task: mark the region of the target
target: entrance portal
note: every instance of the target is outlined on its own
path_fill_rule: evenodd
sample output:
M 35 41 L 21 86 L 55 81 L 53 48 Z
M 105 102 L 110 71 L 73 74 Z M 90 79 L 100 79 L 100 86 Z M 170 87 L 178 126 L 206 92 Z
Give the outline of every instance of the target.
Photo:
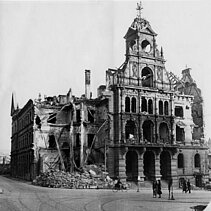
M 138 156 L 136 152 L 134 151 L 128 151 L 126 155 L 126 172 L 127 180 L 130 181 L 137 181 L 138 175 Z
M 155 156 L 153 152 L 151 151 L 146 151 L 144 154 L 144 173 L 146 180 L 154 180 L 155 178 Z
M 166 180 L 168 180 L 171 176 L 171 157 L 169 152 L 167 151 L 163 151 L 160 156 L 160 170 L 161 168 L 160 172 L 162 176 L 161 179 Z

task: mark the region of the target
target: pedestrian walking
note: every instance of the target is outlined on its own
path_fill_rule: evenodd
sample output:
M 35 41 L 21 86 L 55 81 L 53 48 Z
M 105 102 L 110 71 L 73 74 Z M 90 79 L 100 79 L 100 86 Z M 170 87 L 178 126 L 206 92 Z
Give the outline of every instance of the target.
M 157 196 L 157 182 L 158 181 L 154 180 L 152 185 L 153 193 L 153 198 L 156 198 Z
M 191 192 L 191 187 L 190 180 L 188 178 L 187 185 L 187 190 L 190 194 Z
M 172 178 L 170 178 L 168 182 L 168 186 L 169 196 L 169 200 L 171 198 L 171 194 L 172 182 Z
M 187 189 L 186 180 L 184 178 L 183 183 L 183 192 L 187 193 Z
M 159 196 L 160 199 L 162 194 L 161 187 L 161 182 L 162 181 L 158 180 L 157 187 L 157 193 Z

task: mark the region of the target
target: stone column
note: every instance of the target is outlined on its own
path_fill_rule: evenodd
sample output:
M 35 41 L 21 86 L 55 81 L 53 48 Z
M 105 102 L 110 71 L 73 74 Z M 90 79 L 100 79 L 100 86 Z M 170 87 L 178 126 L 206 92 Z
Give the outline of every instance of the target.
M 143 183 L 144 181 L 145 176 L 144 175 L 144 160 L 143 159 L 144 153 L 146 149 L 144 149 L 142 154 L 138 156 L 138 175 L 140 179 L 140 183 Z
M 155 176 L 156 180 L 160 180 L 162 175 L 160 173 L 160 154 L 156 156 L 155 161 Z
M 125 159 L 121 158 L 119 160 L 119 176 L 121 179 L 121 181 L 126 182 L 126 164 Z
M 175 154 L 173 157 L 172 155 L 171 164 L 171 173 L 173 181 L 173 187 L 177 187 L 178 185 L 177 169 L 177 158 Z

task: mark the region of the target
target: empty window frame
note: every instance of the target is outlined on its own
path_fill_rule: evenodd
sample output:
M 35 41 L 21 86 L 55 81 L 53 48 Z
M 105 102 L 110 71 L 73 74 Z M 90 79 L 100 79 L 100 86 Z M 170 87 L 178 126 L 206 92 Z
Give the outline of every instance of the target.
M 175 116 L 178 117 L 183 117 L 183 107 L 181 106 L 175 106 Z
M 132 112 L 135 113 L 136 113 L 136 98 L 134 97 L 132 97 Z
M 125 99 L 125 112 L 130 112 L 130 99 L 131 98 L 127 97 Z
M 184 155 L 181 153 L 179 153 L 178 158 L 177 162 L 178 160 L 178 168 L 184 168 Z
M 185 138 L 185 135 L 184 128 L 180 128 L 177 124 L 176 127 L 176 141 L 179 142 L 184 142 Z
M 164 113 L 165 115 L 169 115 L 169 105 L 168 101 L 165 101 L 164 104 Z
M 49 149 L 57 149 L 55 138 L 55 136 L 53 135 L 49 135 Z
M 150 98 L 148 101 L 148 112 L 149 114 L 153 114 L 153 102 Z
M 88 121 L 91 123 L 95 122 L 94 121 L 94 117 L 95 111 L 88 108 Z
M 163 101 L 161 100 L 159 100 L 159 115 L 163 115 Z
M 142 104 L 141 102 L 141 111 L 143 112 L 147 112 L 147 101 L 145 97 L 142 97 L 141 100 Z
M 194 164 L 195 168 L 200 168 L 200 156 L 197 152 L 197 154 L 195 154 L 194 159 Z

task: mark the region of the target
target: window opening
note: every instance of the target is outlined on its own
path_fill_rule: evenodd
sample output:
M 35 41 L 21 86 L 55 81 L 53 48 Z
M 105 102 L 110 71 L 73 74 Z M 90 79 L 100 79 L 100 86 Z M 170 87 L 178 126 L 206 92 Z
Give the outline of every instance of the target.
M 166 123 L 161 123 L 159 129 L 160 138 L 161 142 L 166 143 L 170 142 L 169 141 L 169 131 L 168 127 Z
M 165 115 L 169 115 L 169 106 L 167 101 L 165 101 L 164 104 L 164 113 Z
M 184 157 L 182 153 L 179 153 L 178 158 L 178 168 L 184 168 Z
M 151 99 L 149 99 L 148 102 L 148 112 L 149 114 L 153 114 L 153 103 Z
M 153 75 L 151 69 L 147 67 L 143 68 L 141 77 L 142 81 L 142 86 L 145 87 L 153 87 Z
M 125 133 L 126 139 L 132 138 L 132 136 L 135 136 L 135 131 L 136 127 L 134 121 L 130 120 L 128 121 L 127 122 L 125 128 Z
M 94 117 L 95 111 L 94 110 L 90 110 L 88 107 L 88 121 L 91 123 L 95 122 L 94 121 Z
M 132 112 L 135 113 L 136 111 L 136 98 L 134 96 L 132 99 Z
M 55 137 L 54 135 L 49 135 L 49 149 L 56 149 L 57 148 L 56 144 Z
M 179 142 L 184 142 L 185 138 L 184 128 L 180 128 L 177 124 L 176 126 L 176 141 Z
M 159 103 L 159 115 L 163 115 L 163 101 L 160 100 Z
M 125 99 L 125 112 L 130 112 L 130 99 L 131 98 L 127 97 Z
M 51 113 L 47 121 L 48 123 L 52 123 L 55 124 L 56 122 L 56 115 L 58 114 L 54 113 L 52 115 Z
M 143 112 L 147 112 L 147 101 L 144 96 L 143 98 L 142 96 L 142 100 L 141 111 Z
M 201 155 L 197 154 L 194 156 L 194 160 L 195 168 L 200 168 L 200 156 Z
M 178 117 L 183 117 L 183 110 L 182 106 L 175 106 L 175 116 Z

